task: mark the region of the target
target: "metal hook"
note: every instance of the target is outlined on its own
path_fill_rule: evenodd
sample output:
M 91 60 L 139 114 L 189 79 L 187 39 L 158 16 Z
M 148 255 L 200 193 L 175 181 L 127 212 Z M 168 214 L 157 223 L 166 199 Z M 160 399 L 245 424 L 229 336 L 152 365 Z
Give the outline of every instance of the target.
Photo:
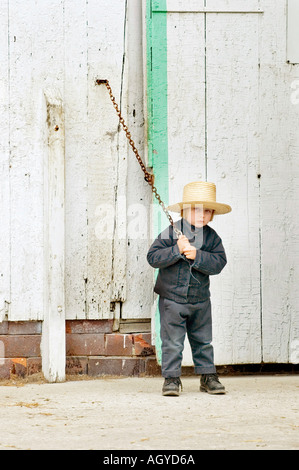
M 96 79 L 96 84 L 98 85 L 103 84 L 107 84 L 108 82 L 108 80 L 106 79 Z

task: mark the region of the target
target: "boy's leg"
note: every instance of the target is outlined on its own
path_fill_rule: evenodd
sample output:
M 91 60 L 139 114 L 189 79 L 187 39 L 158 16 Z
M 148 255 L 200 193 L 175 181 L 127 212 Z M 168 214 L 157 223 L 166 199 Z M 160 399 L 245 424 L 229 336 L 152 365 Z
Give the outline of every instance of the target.
M 211 307 L 210 298 L 205 301 L 196 303 L 197 304 L 189 304 L 190 312 L 187 323 L 187 332 L 192 352 L 195 369 L 195 373 L 200 374 L 208 374 L 215 373 L 216 369 L 214 363 L 214 352 L 212 344 L 212 326 Z
M 160 297 L 159 301 L 160 321 L 161 328 L 160 330 L 162 345 L 162 376 L 165 378 L 176 377 L 180 377 L 181 373 L 182 353 L 183 353 L 184 343 L 186 332 L 186 317 L 183 316 L 184 304 L 179 304 L 171 300 Z
M 194 310 L 188 318 L 187 327 L 188 336 L 192 351 L 194 364 L 196 373 L 201 374 L 201 381 L 200 390 L 213 394 L 221 394 L 225 393 L 225 387 L 219 382 L 214 363 L 214 355 L 213 346 L 211 345 L 212 337 L 212 327 L 211 306 L 209 299 L 206 301 L 195 304 L 190 307 L 190 311 Z

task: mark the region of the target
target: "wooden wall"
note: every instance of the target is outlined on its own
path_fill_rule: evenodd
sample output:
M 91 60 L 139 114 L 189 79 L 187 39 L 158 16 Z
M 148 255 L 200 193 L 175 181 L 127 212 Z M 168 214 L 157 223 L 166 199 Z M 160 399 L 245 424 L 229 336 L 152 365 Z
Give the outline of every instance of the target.
M 0 118 L 1 122 L 0 145 L 0 320 L 43 320 L 51 307 L 59 319 L 150 318 L 153 302 L 153 273 L 146 260 L 151 225 L 151 195 L 122 132 L 105 88 L 95 85 L 96 78 L 108 78 L 142 156 L 146 159 L 148 105 L 144 91 L 149 92 L 145 75 L 147 24 L 141 0 L 62 0 L 38 1 L 2 0 L 0 4 Z M 169 187 L 169 202 L 179 199 L 184 184 L 197 178 L 216 182 L 218 199 L 231 204 L 234 210 L 230 215 L 217 218 L 212 226 L 221 234 L 230 260 L 223 273 L 212 281 L 214 316 L 214 340 L 217 363 L 264 362 L 298 362 L 298 229 L 297 204 L 299 193 L 298 157 L 299 145 L 298 64 L 287 63 L 287 0 L 251 0 L 247 2 L 208 0 L 202 2 L 165 0 L 167 23 L 167 155 L 167 169 L 158 165 L 154 169 L 167 175 L 167 183 L 157 177 L 162 192 Z M 49 286 L 61 294 L 49 302 Z M 152 0 L 158 12 L 160 2 Z
M 26 1 L 11 0 L 0 3 L 1 65 L 0 69 L 1 111 L 0 115 L 2 131 L 0 137 L 1 167 L 1 198 L 0 243 L 1 265 L 0 288 L 0 317 L 15 321 L 43 319 L 47 308 L 49 277 L 56 277 L 55 269 L 64 268 L 65 294 L 62 314 L 67 318 L 112 318 L 120 315 L 120 302 L 127 301 L 122 312 L 123 317 L 149 317 L 151 297 L 150 290 L 145 288 L 151 281 L 151 272 L 145 259 L 148 243 L 148 227 L 144 223 L 142 240 L 136 236 L 134 226 L 147 220 L 149 212 L 150 193 L 132 154 L 128 160 L 127 143 L 122 130 L 118 128 L 118 119 L 105 88 L 94 85 L 97 78 L 108 79 L 125 118 L 133 128 L 132 136 L 143 154 L 144 132 L 143 99 L 142 18 L 140 2 L 132 0 L 97 1 L 75 0 Z M 49 142 L 53 136 L 59 138 L 64 157 L 57 162 L 66 177 L 60 181 L 61 199 L 66 226 L 59 225 L 49 234 L 49 211 L 56 193 L 50 173 L 53 166 Z M 49 120 L 49 96 L 61 103 L 64 124 L 56 131 L 56 123 Z M 50 248 L 60 245 L 58 258 L 51 258 Z M 63 231 L 66 243 L 61 248 L 58 234 Z M 142 300 L 136 293 L 137 286 L 143 289 Z M 137 265 L 143 273 L 142 280 L 137 273 Z

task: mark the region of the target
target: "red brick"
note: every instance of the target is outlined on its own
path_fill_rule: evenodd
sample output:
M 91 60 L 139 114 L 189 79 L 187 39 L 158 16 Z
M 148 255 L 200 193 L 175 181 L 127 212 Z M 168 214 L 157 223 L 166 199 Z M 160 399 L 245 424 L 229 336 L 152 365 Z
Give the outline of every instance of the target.
M 42 322 L 40 321 L 28 321 L 10 322 L 9 320 L 8 325 L 8 334 L 11 335 L 32 335 L 41 334 L 42 332 Z
M 22 358 L 18 357 L 20 358 L 8 358 L 3 361 L 0 362 L 0 378 L 3 379 L 10 379 L 12 374 L 20 377 L 24 377 L 26 376 L 28 371 L 28 367 L 27 358 Z
M 109 334 L 105 335 L 106 346 L 105 351 L 107 356 L 129 356 L 133 354 L 133 339 L 131 334 L 121 334 L 115 333 L 117 334 Z
M 87 374 L 88 368 L 87 369 L 88 361 L 88 357 L 81 357 L 74 356 L 70 357 L 66 357 L 66 374 L 73 375 L 82 374 Z
M 12 366 L 12 362 L 11 359 L 1 359 L 0 364 L 0 379 L 10 379 L 10 375 Z
M 40 349 L 41 335 L 0 335 L 0 341 L 2 341 L 4 346 L 4 357 L 8 358 L 25 357 L 40 357 Z
M 88 356 L 103 355 L 105 351 L 104 338 L 104 334 L 80 334 L 66 334 L 66 356 Z
M 144 360 L 137 358 L 121 358 L 103 357 L 105 358 L 90 357 L 88 364 L 88 375 L 93 376 L 103 376 L 107 375 L 120 376 L 137 376 L 144 375 L 145 365 Z
M 112 333 L 113 329 L 113 320 L 66 320 L 66 333 L 71 334 L 69 333 L 78 334 L 97 334 Z
M 20 377 L 25 377 L 27 374 L 27 359 L 25 358 L 12 358 L 12 364 L 11 373 L 16 375 Z
M 8 323 L 10 322 L 6 321 L 4 321 L 0 323 L 0 335 L 4 335 L 8 334 Z
M 150 345 L 152 344 L 151 341 L 151 333 L 135 333 L 134 335 L 135 337 L 139 337 L 143 339 L 145 341 Z
M 156 358 L 150 357 L 149 357 L 145 359 L 145 375 L 148 376 L 161 376 L 161 367 L 158 363 Z
M 140 334 L 136 335 L 136 333 L 133 337 L 134 341 L 134 351 L 135 355 L 140 356 L 146 356 L 153 355 L 155 354 L 155 350 L 154 346 L 153 346 L 146 341 L 144 337 L 145 337 L 150 340 L 151 336 L 150 335 Z
M 42 361 L 41 357 L 31 357 L 27 359 L 27 374 L 30 375 L 42 372 Z

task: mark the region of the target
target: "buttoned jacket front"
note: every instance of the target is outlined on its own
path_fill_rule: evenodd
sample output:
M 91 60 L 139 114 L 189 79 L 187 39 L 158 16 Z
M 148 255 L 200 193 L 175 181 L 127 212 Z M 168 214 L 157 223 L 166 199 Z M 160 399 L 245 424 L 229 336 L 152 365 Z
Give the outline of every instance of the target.
M 174 224 L 184 233 L 189 240 L 190 244 L 196 247 L 196 256 L 195 260 L 188 260 L 184 255 L 180 253 L 177 243 L 177 236 L 171 225 L 161 233 L 155 240 L 148 251 L 147 258 L 149 264 L 154 268 L 158 268 L 159 270 L 154 290 L 158 295 L 180 303 L 194 303 L 205 300 L 210 297 L 210 283 L 209 276 L 219 274 L 227 263 L 226 255 L 221 240 L 216 231 L 207 225 L 199 229 L 191 226 L 184 218 Z

